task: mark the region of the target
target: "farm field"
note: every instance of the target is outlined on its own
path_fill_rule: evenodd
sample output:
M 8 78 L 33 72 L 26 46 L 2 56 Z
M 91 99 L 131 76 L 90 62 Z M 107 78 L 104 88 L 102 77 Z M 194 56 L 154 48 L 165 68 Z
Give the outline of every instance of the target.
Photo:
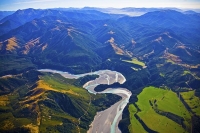
M 129 125 L 129 130 L 131 133 L 136 131 L 140 131 L 142 133 L 146 133 L 145 129 L 143 127 L 140 123 L 136 118 L 134 115 L 137 113 L 137 108 L 132 104 L 129 105 L 130 120 L 131 125 Z
M 139 131 L 140 125 L 141 124 L 145 127 L 146 127 L 145 131 L 149 130 L 159 132 L 187 132 L 189 131 L 191 127 L 190 123 L 191 115 L 180 100 L 176 93 L 170 90 L 157 88 L 155 87 L 147 87 L 143 89 L 143 90 L 138 96 L 138 100 L 135 104 L 138 106 L 138 110 L 132 103 L 129 107 L 130 117 L 131 121 L 131 125 L 129 125 L 129 132 L 134 131 L 134 129 Z M 137 119 L 132 115 L 137 114 L 140 120 Z M 137 125 L 136 126 L 137 123 L 141 123 Z
M 180 94 L 184 100 L 188 105 L 191 109 L 193 113 L 194 112 L 196 115 L 200 116 L 200 101 L 198 97 L 196 96 L 195 95 L 195 91 L 193 90 L 194 91 L 182 92 Z

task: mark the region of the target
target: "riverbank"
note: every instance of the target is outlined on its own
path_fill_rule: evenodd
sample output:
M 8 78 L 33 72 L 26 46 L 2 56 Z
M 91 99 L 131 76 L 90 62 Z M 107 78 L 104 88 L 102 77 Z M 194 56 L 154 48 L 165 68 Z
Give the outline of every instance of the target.
M 109 93 L 118 95 L 122 97 L 122 99 L 113 105 L 109 108 L 103 111 L 97 113 L 91 125 L 90 126 L 90 130 L 89 128 L 88 133 L 99 132 L 106 132 L 117 133 L 121 133 L 121 132 L 118 128 L 119 121 L 122 119 L 122 113 L 125 107 L 129 101 L 130 95 L 131 97 L 131 92 L 128 90 L 124 88 L 109 88 L 101 92 L 97 92 L 93 89 L 97 86 L 101 84 L 108 84 L 108 85 L 118 82 L 121 84 L 123 84 L 126 80 L 124 76 L 120 73 L 115 71 L 107 70 L 101 70 L 94 72 L 87 73 L 83 74 L 75 75 L 65 72 L 55 70 L 47 69 L 42 69 L 38 71 L 45 72 L 60 73 L 63 77 L 68 78 L 73 78 L 78 79 L 76 78 L 82 77 L 88 75 L 99 75 L 99 78 L 97 78 L 94 80 L 89 81 L 83 85 L 83 89 L 84 88 L 88 90 L 88 92 L 95 94 L 99 93 L 103 94 L 104 93 Z

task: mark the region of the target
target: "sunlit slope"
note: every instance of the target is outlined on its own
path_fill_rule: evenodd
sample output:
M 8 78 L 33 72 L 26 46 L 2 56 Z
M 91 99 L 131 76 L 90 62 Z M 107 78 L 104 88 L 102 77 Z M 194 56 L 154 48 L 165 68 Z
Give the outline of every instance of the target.
M 110 99 L 105 95 L 99 95 L 95 96 L 89 93 L 83 88 L 77 87 L 72 84 L 78 84 L 82 81 L 76 80 L 70 80 L 65 78 L 58 74 L 54 74 L 46 73 L 48 74 L 37 73 L 34 71 L 30 71 L 18 75 L 8 76 L 4 76 L 0 78 L 0 84 L 1 90 L 6 90 L 8 91 L 1 91 L 0 102 L 0 125 L 1 123 L 0 132 L 12 131 L 37 132 L 37 131 L 42 132 L 72 132 L 76 133 L 80 131 L 81 132 L 85 132 L 88 130 L 90 123 L 93 119 L 94 115 L 96 114 L 97 110 L 101 110 L 106 108 L 112 104 L 112 102 L 103 103 Z M 117 100 L 119 98 L 113 98 Z M 86 80 L 82 78 L 83 81 Z M 115 102 L 115 100 L 112 101 Z
M 190 108 L 194 114 L 195 114 L 199 116 L 200 116 L 200 101 L 199 97 L 195 96 L 195 90 L 191 91 L 185 92 L 181 92 L 180 95 L 181 95 L 183 99 Z
M 138 101 L 134 104 L 138 107 L 135 107 L 132 103 L 129 107 L 130 116 L 131 124 L 129 127 L 129 131 L 133 131 L 137 132 L 137 130 L 143 130 L 143 132 L 155 131 L 158 132 L 189 132 L 191 129 L 191 115 L 184 105 L 183 104 L 179 99 L 179 97 L 174 92 L 170 90 L 166 90 L 153 87 L 147 87 L 143 89 L 143 90 L 138 96 Z

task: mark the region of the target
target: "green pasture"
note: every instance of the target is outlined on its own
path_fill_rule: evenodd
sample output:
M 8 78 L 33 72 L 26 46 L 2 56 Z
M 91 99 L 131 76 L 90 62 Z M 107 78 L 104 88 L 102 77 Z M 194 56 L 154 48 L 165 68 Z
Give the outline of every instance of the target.
M 143 91 L 137 96 L 138 98 L 138 102 L 137 100 L 136 104 L 141 111 L 137 111 L 136 107 L 135 106 L 131 104 L 129 107 L 131 126 L 130 124 L 129 129 L 131 132 L 135 130 L 135 132 L 144 131 L 140 124 L 136 124 L 139 122 L 133 115 L 136 113 L 139 117 L 145 124 L 147 127 L 155 131 L 165 133 L 169 133 L 169 132 L 173 133 L 177 133 L 181 132 L 182 133 L 187 132 L 182 126 L 171 119 L 163 115 L 157 113 L 156 110 L 158 111 L 165 112 L 169 112 L 183 118 L 187 130 L 191 129 L 190 128 L 190 114 L 183 104 L 179 99 L 179 98 L 176 94 L 176 93 L 170 90 L 157 88 L 155 87 L 147 87 L 143 89 Z M 149 103 L 153 103 L 152 105 Z
M 195 97 L 195 92 L 193 89 L 192 91 L 184 92 L 180 93 L 185 102 L 186 102 L 191 109 L 196 115 L 200 116 L 200 100 L 196 95 Z
M 130 124 L 128 128 L 129 128 L 130 133 L 136 132 L 139 131 L 141 133 L 146 133 L 145 129 L 143 127 L 139 121 L 135 118 L 134 114 L 138 113 L 137 112 L 137 108 L 132 104 L 130 104 L 129 107 L 130 121 L 131 124 Z

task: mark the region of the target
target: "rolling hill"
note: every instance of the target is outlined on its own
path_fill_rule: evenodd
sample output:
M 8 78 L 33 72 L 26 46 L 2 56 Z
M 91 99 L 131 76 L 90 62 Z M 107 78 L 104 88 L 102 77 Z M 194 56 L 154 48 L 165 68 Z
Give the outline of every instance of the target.
M 1 126 L 0 131 L 3 132 L 44 132 L 86 132 L 97 111 L 107 108 L 119 99 L 119 97 L 111 95 L 96 95 L 91 94 L 81 87 L 77 87 L 83 85 L 79 83 L 81 80 L 86 81 L 92 79 L 92 77 L 83 77 L 82 79 L 74 80 L 65 79 L 65 78 L 58 74 L 42 73 L 33 70 L 31 71 L 27 71 L 18 75 L 6 76 L 0 78 L 0 101 L 0 113 Z M 111 102 L 110 98 L 114 99 Z

